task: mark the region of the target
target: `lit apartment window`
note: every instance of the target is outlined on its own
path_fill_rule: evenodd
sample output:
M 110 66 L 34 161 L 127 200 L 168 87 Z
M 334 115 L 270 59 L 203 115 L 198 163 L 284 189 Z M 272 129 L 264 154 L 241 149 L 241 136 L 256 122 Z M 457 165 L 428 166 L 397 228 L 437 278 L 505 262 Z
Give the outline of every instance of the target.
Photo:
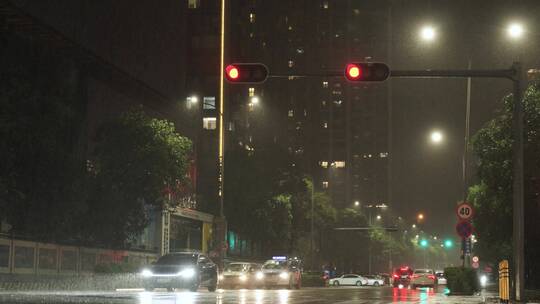
M 250 13 L 249 17 L 250 23 L 254 23 L 255 21 L 255 15 L 254 13 Z
M 328 84 L 329 86 L 328 81 L 323 81 L 322 84 L 323 88 L 328 88 Z
M 304 109 L 304 116 L 307 117 L 307 109 Z
M 335 168 L 344 168 L 345 166 L 345 161 L 336 161 L 333 163 Z
M 321 161 L 319 162 L 321 167 L 323 168 L 327 168 L 328 166 L 328 162 L 326 161 Z
M 379 158 L 384 158 L 388 157 L 388 152 L 381 152 L 379 156 L 381 157 Z
M 212 97 L 204 97 L 203 100 L 203 109 L 208 110 L 215 110 L 216 108 L 216 104 L 215 97 L 211 96 Z
M 322 6 L 324 9 L 328 9 L 329 7 L 329 2 L 330 1 L 324 0 Z
M 327 181 L 323 181 L 322 184 L 323 189 L 327 189 L 329 186 L 329 182 Z
M 327 105 L 327 102 L 323 100 L 322 102 L 321 100 L 321 104 L 323 107 Z
M 200 0 L 188 0 L 188 8 L 192 9 L 196 9 L 196 8 L 200 7 Z
M 341 100 L 335 100 L 334 103 L 335 105 L 339 106 L 344 102 Z
M 294 109 L 293 111 L 292 109 L 288 111 L 288 117 L 293 117 L 294 115 Z
M 294 66 L 294 61 L 293 60 L 289 60 L 288 63 L 288 67 L 291 68 Z
M 325 129 L 329 128 L 328 127 L 328 123 L 327 122 L 323 122 L 322 127 Z
M 217 119 L 214 117 L 204 117 L 203 120 L 203 128 L 207 130 L 215 130 L 216 128 L 216 123 Z
M 255 94 L 255 88 L 251 87 L 248 89 L 249 97 L 253 97 Z

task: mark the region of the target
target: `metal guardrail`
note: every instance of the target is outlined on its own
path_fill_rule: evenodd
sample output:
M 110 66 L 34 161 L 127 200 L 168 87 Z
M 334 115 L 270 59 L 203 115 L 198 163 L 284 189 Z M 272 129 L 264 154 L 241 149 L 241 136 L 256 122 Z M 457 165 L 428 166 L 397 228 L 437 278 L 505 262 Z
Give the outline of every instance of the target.
M 127 250 L 118 250 L 94 248 L 47 243 L 16 239 L 4 238 L 0 237 L 0 274 L 16 274 L 77 275 L 93 273 L 95 266 L 99 264 L 122 263 L 127 263 L 137 266 L 145 265 L 155 261 L 158 257 L 157 253 L 142 252 Z

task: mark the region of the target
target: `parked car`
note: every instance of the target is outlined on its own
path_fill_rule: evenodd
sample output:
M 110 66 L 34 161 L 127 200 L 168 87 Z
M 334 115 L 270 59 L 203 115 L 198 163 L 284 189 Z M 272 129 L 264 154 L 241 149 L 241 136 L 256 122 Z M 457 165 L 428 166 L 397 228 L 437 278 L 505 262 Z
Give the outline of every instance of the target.
M 437 278 L 437 284 L 440 285 L 445 285 L 447 284 L 447 280 L 445 276 L 443 271 L 439 270 L 434 272 Z
M 147 290 L 152 290 L 155 288 L 165 288 L 170 291 L 179 288 L 186 288 L 192 291 L 196 291 L 201 286 L 207 287 L 209 291 L 216 291 L 218 280 L 218 275 L 217 266 L 209 258 L 202 254 L 194 252 L 177 252 L 175 253 L 170 253 L 161 257 L 151 266 L 143 269 L 141 273 L 143 283 L 143 287 Z
M 404 287 L 408 287 L 410 283 L 411 278 L 413 274 L 413 270 L 410 267 L 406 266 L 402 266 L 402 267 L 395 269 L 393 276 L 393 286 L 396 287 L 400 287 L 400 286 Z
M 257 274 L 261 269 L 261 265 L 253 263 L 245 262 L 234 262 L 228 264 L 224 267 L 224 271 L 219 275 L 219 284 L 220 288 L 250 287 L 257 287 Z
M 384 278 L 376 275 L 364 275 L 363 277 L 367 279 L 367 283 L 365 285 L 371 286 L 375 286 L 376 287 L 385 285 Z
M 334 278 L 329 280 L 329 285 L 334 286 L 346 285 L 357 286 L 361 286 L 366 285 L 368 284 L 368 280 L 364 277 L 360 275 L 356 274 L 346 274 L 339 277 Z
M 434 271 L 431 269 L 416 269 L 414 271 L 410 282 L 411 288 L 422 287 L 429 287 L 434 288 L 437 283 L 437 278 L 435 275 Z

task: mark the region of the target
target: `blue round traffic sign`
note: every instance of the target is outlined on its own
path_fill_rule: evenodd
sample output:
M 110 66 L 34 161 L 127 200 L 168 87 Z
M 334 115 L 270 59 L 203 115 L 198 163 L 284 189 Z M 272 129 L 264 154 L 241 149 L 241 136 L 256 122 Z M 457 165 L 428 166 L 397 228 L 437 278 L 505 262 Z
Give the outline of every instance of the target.
M 465 239 L 472 235 L 473 231 L 473 227 L 471 223 L 469 221 L 463 220 L 465 221 L 460 221 L 456 226 L 456 231 L 459 236 L 464 239 Z

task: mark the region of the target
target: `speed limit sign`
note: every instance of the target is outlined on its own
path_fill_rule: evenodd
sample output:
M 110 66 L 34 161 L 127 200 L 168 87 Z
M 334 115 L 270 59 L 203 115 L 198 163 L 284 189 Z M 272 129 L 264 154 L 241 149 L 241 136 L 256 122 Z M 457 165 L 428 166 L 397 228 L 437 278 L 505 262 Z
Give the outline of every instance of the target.
M 473 217 L 473 210 L 472 206 L 468 203 L 467 202 L 463 202 L 458 205 L 456 211 L 458 218 L 462 220 L 467 220 Z

